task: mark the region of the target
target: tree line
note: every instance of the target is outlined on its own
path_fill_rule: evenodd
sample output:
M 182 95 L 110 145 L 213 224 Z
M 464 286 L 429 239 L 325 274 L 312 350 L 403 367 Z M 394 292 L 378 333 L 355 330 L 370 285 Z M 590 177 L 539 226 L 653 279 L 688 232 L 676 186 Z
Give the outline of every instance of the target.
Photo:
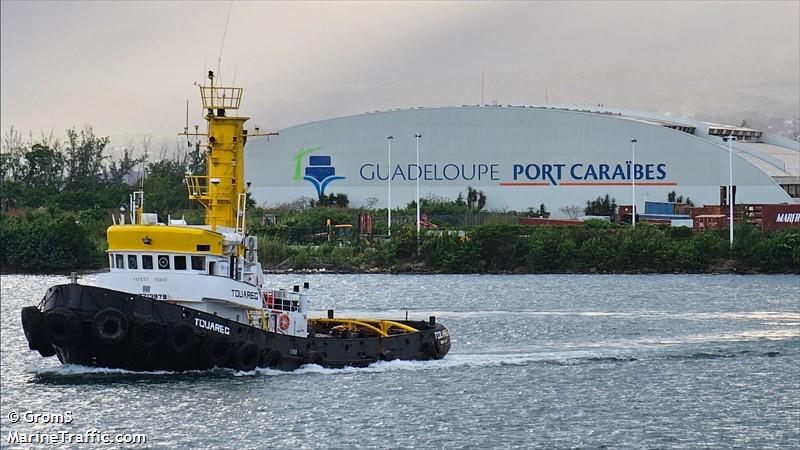
M 138 145 L 131 144 L 114 154 L 109 151 L 109 138 L 97 136 L 90 126 L 81 129 L 68 129 L 64 139 L 56 138 L 52 133 L 25 137 L 12 127 L 3 137 L 0 158 L 0 211 L 2 218 L 0 229 L 3 244 L 0 266 L 3 270 L 37 271 L 98 268 L 105 263 L 105 231 L 111 221 L 110 212 L 127 203 L 132 190 L 143 187 L 147 193 L 145 207 L 163 217 L 178 211 L 196 211 L 199 206 L 190 204 L 183 180 L 186 173 L 205 173 L 205 156 L 198 147 L 171 153 L 164 147 L 155 159 L 150 153 L 150 141 L 147 137 Z
M 150 152 L 150 142 L 148 138 L 143 139 L 140 148 L 132 144 L 121 149 L 121 154 L 113 155 L 108 152 L 109 137 L 98 137 L 90 126 L 80 129 L 66 129 L 66 139 L 60 140 L 51 134 L 25 138 L 13 128 L 3 136 L 3 151 L 0 155 L 0 176 L 3 180 L 0 195 L 0 207 L 4 213 L 19 208 L 38 208 L 43 206 L 58 211 L 77 211 L 96 208 L 113 208 L 128 202 L 129 195 L 137 187 L 143 187 L 147 192 L 148 209 L 167 214 L 179 209 L 192 208 L 181 181 L 186 173 L 205 173 L 205 156 L 198 147 L 169 154 L 166 148 L 162 148 L 159 157 L 153 158 Z

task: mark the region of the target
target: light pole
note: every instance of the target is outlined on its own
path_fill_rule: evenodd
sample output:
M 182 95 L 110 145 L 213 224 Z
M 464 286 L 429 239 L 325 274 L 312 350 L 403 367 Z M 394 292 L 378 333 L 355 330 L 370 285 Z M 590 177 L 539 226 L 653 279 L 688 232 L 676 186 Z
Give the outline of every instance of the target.
M 637 139 L 631 139 L 632 149 L 632 168 L 631 172 L 632 190 L 632 227 L 635 228 L 636 222 L 636 206 L 635 183 L 636 174 L 635 163 L 635 146 L 638 141 Z
M 727 140 L 729 145 L 729 181 L 727 189 L 727 196 L 726 196 L 729 207 L 729 242 L 731 249 L 733 246 L 734 233 L 733 226 L 733 209 L 733 198 L 734 198 L 732 190 L 733 185 L 732 176 L 732 142 L 738 139 L 732 135 L 727 138 L 723 140 Z
M 415 133 L 414 136 L 416 140 L 416 165 L 418 172 L 416 179 L 416 221 L 417 243 L 417 256 L 421 255 L 420 254 L 420 233 L 421 229 L 420 214 L 420 195 L 419 190 L 420 176 L 422 172 L 419 163 L 419 141 L 422 136 L 420 133 Z
M 387 221 L 387 225 L 388 235 L 391 236 L 391 224 L 392 226 L 391 217 L 391 180 L 392 176 L 391 161 L 391 143 L 394 137 L 390 135 L 391 136 L 387 136 L 388 150 L 388 172 L 387 179 L 388 183 L 387 208 L 388 214 Z

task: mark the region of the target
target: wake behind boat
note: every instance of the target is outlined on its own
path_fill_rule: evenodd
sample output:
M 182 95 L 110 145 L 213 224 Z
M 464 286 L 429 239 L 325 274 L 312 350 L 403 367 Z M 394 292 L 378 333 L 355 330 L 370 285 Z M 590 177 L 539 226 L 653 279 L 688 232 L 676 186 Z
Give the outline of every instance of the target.
M 308 318 L 311 290 L 307 282 L 284 290 L 265 287 L 263 269 L 257 258 L 257 237 L 247 233 L 245 220 L 247 188 L 244 178 L 244 147 L 248 138 L 265 134 L 249 134 L 243 125 L 249 118 L 225 115 L 240 107 L 242 88 L 215 86 L 213 72 L 209 72 L 209 86 L 200 86 L 203 108 L 207 111 L 206 175 L 185 177 L 190 199 L 199 201 L 205 207 L 205 225 L 187 225 L 182 219 L 160 223 L 156 214 L 144 213 L 144 192 L 133 192 L 129 209 L 121 211 L 107 231 L 109 271 L 98 275 L 97 286 L 82 285 L 74 278 L 71 283 L 50 287 L 40 304 L 22 309 L 22 325 L 30 348 L 45 357 L 56 355 L 62 363 L 142 371 L 206 369 L 219 366 L 248 371 L 261 366 L 289 370 L 311 363 L 327 367 L 364 366 L 380 360 L 424 360 L 444 358 L 450 348 L 449 331 L 433 317 L 423 321 L 338 318 L 330 310 L 326 318 Z

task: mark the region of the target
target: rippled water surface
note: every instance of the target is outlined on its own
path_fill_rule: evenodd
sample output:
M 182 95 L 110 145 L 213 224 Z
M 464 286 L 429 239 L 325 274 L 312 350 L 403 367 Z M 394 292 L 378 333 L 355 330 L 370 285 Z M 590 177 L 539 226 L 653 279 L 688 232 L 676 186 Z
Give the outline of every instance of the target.
M 18 318 L 21 307 L 38 302 L 49 285 L 66 281 L 60 276 L 2 276 L 1 403 L 2 448 L 8 448 L 8 432 L 65 431 L 80 433 L 93 428 L 105 433 L 145 433 L 151 448 L 731 448 L 800 448 L 800 276 L 651 275 L 647 276 L 504 276 L 280 275 L 267 278 L 279 286 L 311 281 L 317 313 L 334 306 L 338 315 L 364 315 L 394 318 L 426 318 L 432 314 L 449 327 L 454 343 L 450 354 L 442 361 L 379 363 L 364 369 L 331 370 L 309 365 L 289 374 L 265 369 L 243 374 L 225 370 L 191 373 L 137 373 L 59 365 L 57 360 L 28 351 Z M 10 423 L 8 412 L 72 412 L 73 422 L 67 425 Z

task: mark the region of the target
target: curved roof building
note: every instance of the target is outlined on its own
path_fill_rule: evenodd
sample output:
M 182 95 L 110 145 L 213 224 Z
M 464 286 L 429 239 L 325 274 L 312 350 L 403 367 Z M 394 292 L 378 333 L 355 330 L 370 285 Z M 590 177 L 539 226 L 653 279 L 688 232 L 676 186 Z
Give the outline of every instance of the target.
M 363 205 L 370 197 L 377 199 L 376 207 L 386 207 L 390 180 L 392 207 L 401 207 L 413 200 L 418 177 L 421 197 L 432 195 L 454 199 L 470 186 L 486 193 L 488 209 L 526 210 L 543 204 L 557 217 L 562 206 L 581 205 L 601 195 L 610 194 L 621 204 L 630 204 L 635 179 L 637 207 L 643 210 L 644 200 L 665 201 L 670 190 L 689 197 L 697 204 L 718 204 L 721 186 L 729 183 L 728 144 L 722 138 L 732 135 L 738 139 L 733 145 L 733 175 L 738 203 L 793 203 L 800 194 L 800 144 L 753 129 L 706 123 L 648 113 L 604 109 L 579 109 L 515 106 L 467 106 L 386 111 L 325 120 L 282 129 L 279 136 L 250 142 L 246 177 L 257 202 L 271 204 L 336 192 L 347 194 L 352 205 Z M 417 165 L 416 133 L 421 134 Z

